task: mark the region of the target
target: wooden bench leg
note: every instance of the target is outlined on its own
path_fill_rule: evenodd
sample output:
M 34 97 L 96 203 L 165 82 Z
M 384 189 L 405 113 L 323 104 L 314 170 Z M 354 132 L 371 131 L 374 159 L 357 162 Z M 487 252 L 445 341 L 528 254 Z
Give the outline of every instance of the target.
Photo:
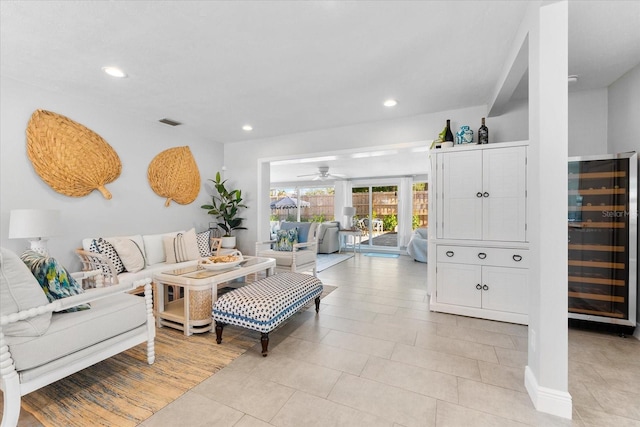
M 217 344 L 220 344 L 222 341 L 222 335 L 223 329 L 226 324 L 218 321 L 216 321 L 215 329 L 216 333 L 216 340 Z
M 320 296 L 317 296 L 315 299 L 316 313 L 319 313 L 320 303 Z
M 268 349 L 269 339 L 268 333 L 262 333 L 261 337 L 262 351 L 262 356 L 265 357 L 267 356 Z

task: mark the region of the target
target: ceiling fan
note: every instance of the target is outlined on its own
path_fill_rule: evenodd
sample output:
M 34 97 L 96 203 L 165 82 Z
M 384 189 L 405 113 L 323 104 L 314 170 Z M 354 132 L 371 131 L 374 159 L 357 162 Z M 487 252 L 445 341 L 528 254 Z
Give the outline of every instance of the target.
M 318 173 L 302 175 L 298 175 L 298 177 L 303 177 L 314 176 L 313 181 L 318 180 L 337 179 L 346 178 L 346 175 L 338 174 L 329 174 L 329 166 L 318 166 Z

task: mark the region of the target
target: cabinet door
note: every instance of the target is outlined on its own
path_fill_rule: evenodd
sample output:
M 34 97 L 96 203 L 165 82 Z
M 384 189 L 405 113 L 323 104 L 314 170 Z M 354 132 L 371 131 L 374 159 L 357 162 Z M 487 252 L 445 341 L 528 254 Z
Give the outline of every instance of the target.
M 436 298 L 437 302 L 441 303 L 472 307 L 481 307 L 481 301 L 482 291 L 477 288 L 481 281 L 481 267 L 472 265 L 447 263 L 438 263 L 436 274 L 437 291 Z
M 447 153 L 444 157 L 441 171 L 443 187 L 443 238 L 452 239 L 467 239 L 478 240 L 482 239 L 482 214 L 483 198 L 477 194 L 482 194 L 482 151 L 467 151 L 456 153 Z
M 511 148 L 483 150 L 483 191 L 483 228 L 482 239 L 487 240 L 510 241 L 526 241 L 526 147 L 511 147 Z
M 482 308 L 493 310 L 524 314 L 528 314 L 528 270 L 524 269 L 486 266 L 482 268 L 482 283 L 483 287 L 482 296 Z

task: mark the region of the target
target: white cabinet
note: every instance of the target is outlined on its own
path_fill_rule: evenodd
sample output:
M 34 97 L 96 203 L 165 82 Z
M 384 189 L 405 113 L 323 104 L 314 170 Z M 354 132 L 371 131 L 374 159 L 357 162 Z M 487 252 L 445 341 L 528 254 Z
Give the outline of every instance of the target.
M 526 145 L 496 149 L 482 149 L 436 153 L 436 203 L 441 204 L 441 208 L 436 207 L 437 238 L 450 239 L 508 241 L 526 241 Z
M 428 263 L 431 310 L 523 324 L 528 324 L 529 255 L 526 230 L 527 170 L 527 143 L 521 142 L 435 150 L 431 152 L 433 174 L 430 183 L 430 211 L 435 213 L 435 218 L 430 218 Z

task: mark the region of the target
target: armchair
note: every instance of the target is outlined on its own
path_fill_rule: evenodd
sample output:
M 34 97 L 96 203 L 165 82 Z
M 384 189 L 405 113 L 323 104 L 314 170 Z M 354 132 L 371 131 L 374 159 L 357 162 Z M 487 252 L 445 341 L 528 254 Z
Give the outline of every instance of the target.
M 316 268 L 317 262 L 317 229 L 319 223 L 315 222 L 306 223 L 302 222 L 282 222 L 280 230 L 289 230 L 293 228 L 298 228 L 298 243 L 292 244 L 292 251 L 283 251 L 275 250 L 276 240 L 263 241 L 256 243 L 256 256 L 272 258 L 276 259 L 276 272 L 282 272 L 287 271 L 296 272 L 300 272 L 312 270 L 315 277 L 317 274 Z
M 407 246 L 407 253 L 414 258 L 415 262 L 416 261 L 427 263 L 428 236 L 428 232 L 427 228 L 417 228 L 412 235 L 410 240 Z
M 5 399 L 1 427 L 13 427 L 17 425 L 21 404 L 21 397 L 29 393 L 146 341 L 148 363 L 152 364 L 155 359 L 154 343 L 155 333 L 150 278 L 137 282 L 94 289 L 49 303 L 41 287 L 29 269 L 17 255 L 4 248 L 0 249 L 0 388 Z M 144 285 L 144 299 L 128 293 L 133 287 Z M 90 302 L 91 306 L 88 310 L 66 312 L 62 311 Z M 85 272 L 83 279 L 90 274 Z

